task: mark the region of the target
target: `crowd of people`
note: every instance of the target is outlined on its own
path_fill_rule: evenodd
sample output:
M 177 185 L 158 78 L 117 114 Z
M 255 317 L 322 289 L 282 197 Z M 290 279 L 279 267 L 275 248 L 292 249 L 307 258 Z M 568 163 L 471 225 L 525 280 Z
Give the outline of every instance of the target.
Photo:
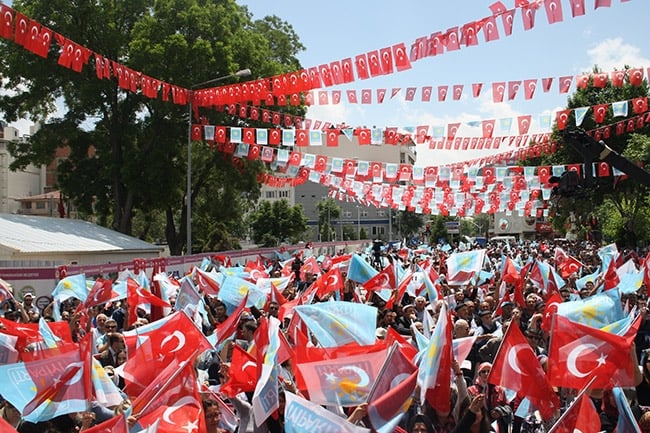
M 551 331 L 542 326 L 547 309 L 548 292 L 527 275 L 523 276 L 522 303 L 517 303 L 513 285 L 502 280 L 503 263 L 507 258 L 523 266 L 534 259 L 554 267 L 556 247 L 580 261 L 581 268 L 566 278 L 558 289 L 563 302 L 574 302 L 591 297 L 602 291 L 605 275 L 598 252 L 603 246 L 592 241 L 563 241 L 557 244 L 552 241 L 523 241 L 512 244 L 498 243 L 486 245 L 485 273 L 466 284 L 454 285 L 446 281 L 445 258 L 455 251 L 479 249 L 480 245 L 456 245 L 450 248 L 369 247 L 366 251 L 356 252 L 379 271 L 388 266 L 398 266 L 405 271 L 417 271 L 425 259 L 441 277 L 435 283 L 439 293 L 439 299 L 429 299 L 428 293 L 417 286 L 409 288 L 397 298 L 397 286 L 387 299 L 378 292 L 365 290 L 364 284 L 346 277 L 346 252 L 342 251 L 335 257 L 318 257 L 320 269 L 303 268 L 304 259 L 315 255 L 311 248 L 297 251 L 290 260 L 293 266 L 277 260 L 264 262 L 269 279 L 289 277 L 280 299 L 270 296 L 261 308 L 252 304 L 241 314 L 235 334 L 221 345 L 198 355 L 194 361 L 195 374 L 202 393 L 202 424 L 208 433 L 232 431 L 245 432 L 294 432 L 296 427 L 286 425 L 284 410 L 288 392 L 309 399 L 309 390 L 299 389 L 291 359 L 284 360 L 280 367 L 279 408 L 263 422 L 254 422 L 253 391 L 224 394 L 222 388 L 229 378 L 231 357 L 235 344 L 251 355 L 255 353 L 256 334 L 263 320 L 276 317 L 290 345 L 300 344 L 289 331 L 293 314 L 284 306 L 309 291 L 331 267 L 341 266 L 344 283 L 340 290 L 313 297 L 311 303 L 326 302 L 334 298 L 340 301 L 366 304 L 376 307 L 377 317 L 375 337 L 380 342 L 393 332 L 419 352 L 418 335 L 432 335 L 443 311 L 448 311 L 454 339 L 476 337 L 466 358 L 453 361 L 449 412 L 432 408 L 416 389 L 399 422 L 391 431 L 427 433 L 546 432 L 575 399 L 578 390 L 554 388 L 563 407 L 549 419 L 532 410 L 524 414 L 519 410 L 523 397 L 487 381 L 508 326 L 518 327 L 542 364 L 547 361 Z M 41 312 L 33 303 L 33 296 L 27 293 L 21 301 L 10 297 L 0 304 L 0 333 L 12 334 L 12 328 L 23 323 L 53 322 L 56 318 L 68 322 L 72 340 L 79 343 L 85 335 L 92 334 L 92 353 L 119 390 L 125 388 L 124 365 L 132 355 L 127 350 L 124 333 L 153 322 L 149 308 L 130 309 L 126 298 L 85 309 L 79 308 L 82 300 L 71 298 L 60 304 L 53 303 Z M 632 346 L 630 360 L 635 369 L 634 386 L 625 388 L 625 396 L 641 432 L 650 432 L 650 320 L 647 303 L 647 289 L 644 283 L 637 289 L 624 291 L 620 298 L 626 313 L 641 315 L 641 322 Z M 64 433 L 87 430 L 126 412 L 132 433 L 145 428 L 129 410 L 130 400 L 125 392 L 122 404 L 110 407 L 94 404 L 85 412 L 76 412 L 37 422 L 28 422 L 11 402 L 13 390 L 0 386 L 1 403 L 0 418 L 19 432 Z M 217 295 L 204 292 L 201 296 L 201 332 L 208 337 L 229 319 L 232 309 Z M 599 431 L 614 432 L 621 415 L 609 389 L 588 390 L 588 395 L 600 417 Z M 355 406 L 326 408 L 352 425 L 371 430 L 368 420 L 368 404 L 363 402 Z M 638 270 L 644 268 L 645 250 L 620 250 L 617 256 L 619 264 L 631 260 Z M 237 421 L 225 420 L 224 407 L 216 402 L 215 395 L 232 409 Z M 226 269 L 221 261 L 213 260 L 205 270 L 218 272 Z M 177 294 L 171 294 L 165 314 L 173 313 Z M 16 359 L 0 359 L 0 365 L 20 361 Z M 312 338 L 309 345 L 318 346 L 318 339 Z M 138 318 L 128 317 L 135 310 Z

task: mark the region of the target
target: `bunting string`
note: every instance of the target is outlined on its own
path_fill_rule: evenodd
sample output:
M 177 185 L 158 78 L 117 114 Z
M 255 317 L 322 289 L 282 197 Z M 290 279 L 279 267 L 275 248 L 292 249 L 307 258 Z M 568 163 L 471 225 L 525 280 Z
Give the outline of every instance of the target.
M 325 125 L 323 129 L 295 128 L 291 125 L 291 118 L 286 122 L 290 127 L 279 129 L 234 127 L 194 124 L 192 128 L 192 139 L 221 143 L 227 142 L 277 146 L 281 145 L 290 147 L 323 146 L 323 139 L 327 147 L 339 147 L 339 137 L 344 134 L 350 142 L 356 137 L 360 145 L 375 145 L 428 144 L 430 149 L 443 150 L 468 151 L 498 149 L 504 144 L 518 148 L 527 145 L 529 141 L 538 142 L 548 141 L 549 132 L 529 134 L 533 115 L 521 115 L 516 117 L 468 122 L 463 124 L 477 130 L 480 126 L 480 135 L 470 136 L 459 136 L 458 132 L 462 126 L 461 122 L 444 125 L 429 125 L 377 128 L 351 128 L 338 125 Z M 545 131 L 550 131 L 553 117 L 559 130 L 565 130 L 572 115 L 575 126 L 581 127 L 587 113 L 591 112 L 595 123 L 603 124 L 609 115 L 614 118 L 620 117 L 624 118 L 612 125 L 605 125 L 596 129 L 594 133 L 605 138 L 611 136 L 613 127 L 615 135 L 620 135 L 630 129 L 638 129 L 650 119 L 648 115 L 648 97 L 640 97 L 629 100 L 557 111 L 554 115 L 550 114 L 539 115 L 538 123 Z M 233 113 L 248 117 L 253 116 L 257 120 L 259 113 L 233 109 Z M 515 124 L 517 135 L 508 135 Z M 629 118 L 630 106 L 635 116 Z M 263 117 L 271 115 L 263 112 Z
M 278 106 L 315 102 L 312 90 L 364 80 L 410 69 L 413 62 L 479 44 L 479 33 L 483 33 L 484 42 L 499 40 L 497 18 L 501 19 L 504 36 L 511 36 L 515 15 L 520 14 L 525 31 L 535 28 L 535 15 L 542 2 L 516 2 L 515 8 L 509 10 L 498 0 L 490 6 L 492 14 L 481 19 L 414 39 L 407 55 L 407 44 L 403 42 L 348 58 L 272 77 L 235 84 L 192 91 L 166 82 L 135 70 L 77 43 L 4 4 L 0 4 L 0 37 L 11 40 L 33 53 L 45 58 L 55 51 L 50 45 L 54 39 L 59 46 L 58 65 L 80 73 L 88 63 L 94 64 L 96 76 L 100 80 L 116 78 L 121 89 L 135 93 L 140 92 L 146 97 L 186 105 L 191 101 L 198 107 L 226 106 L 231 104 Z M 509 99 L 513 99 L 523 82 L 524 94 L 532 97 L 538 79 L 493 83 L 493 99 L 503 98 L 507 89 Z M 563 21 L 563 9 L 561 0 L 544 0 L 544 7 L 549 25 Z M 578 87 L 592 81 L 596 87 L 607 82 L 609 74 L 589 74 L 574 77 Z M 586 15 L 585 0 L 569 0 L 572 17 Z M 574 79 L 573 75 L 558 78 L 560 93 L 566 93 Z M 643 68 L 636 68 L 626 75 L 631 84 L 643 79 Z M 611 84 L 616 85 L 626 78 L 618 70 L 611 73 Z M 449 86 L 438 86 L 438 99 L 446 99 Z M 594 9 L 611 6 L 611 2 L 594 0 Z M 545 92 L 550 86 L 553 78 L 544 78 L 540 81 Z M 462 94 L 463 85 L 453 85 L 452 96 Z M 477 83 L 472 86 L 476 98 L 480 92 L 483 84 Z M 416 88 L 407 88 L 407 99 L 414 95 Z M 362 90 L 361 102 L 367 101 L 368 90 Z M 423 96 L 432 92 L 427 87 L 422 89 Z M 399 93 L 400 89 L 392 89 L 392 97 Z M 378 89 L 378 94 L 385 94 L 383 89 Z

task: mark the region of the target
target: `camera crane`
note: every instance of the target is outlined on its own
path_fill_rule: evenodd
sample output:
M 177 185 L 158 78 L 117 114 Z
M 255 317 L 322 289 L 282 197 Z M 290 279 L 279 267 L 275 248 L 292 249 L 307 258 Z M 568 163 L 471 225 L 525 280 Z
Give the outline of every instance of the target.
M 561 134 L 565 142 L 571 145 L 583 158 L 585 168 L 583 178 L 575 171 L 566 171 L 559 177 L 554 176 L 549 179 L 552 183 L 559 183 L 554 191 L 563 196 L 573 196 L 597 186 L 592 170 L 593 162 L 603 161 L 623 172 L 630 178 L 645 186 L 650 187 L 650 173 L 619 154 L 608 146 L 603 140 L 597 141 L 580 128 L 564 129 Z

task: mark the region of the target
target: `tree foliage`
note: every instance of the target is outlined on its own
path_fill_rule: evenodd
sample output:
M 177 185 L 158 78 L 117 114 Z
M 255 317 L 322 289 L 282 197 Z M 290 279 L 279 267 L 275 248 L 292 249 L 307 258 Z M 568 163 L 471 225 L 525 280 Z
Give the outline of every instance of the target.
M 316 205 L 318 212 L 318 218 L 320 241 L 331 241 L 336 239 L 336 232 L 333 228 L 332 221 L 340 218 L 342 210 L 340 206 L 337 205 L 335 200 L 331 198 L 326 198 L 326 199 L 319 201 Z
M 57 148 L 70 147 L 70 156 L 58 165 L 58 185 L 84 216 L 93 214 L 98 222 L 124 233 L 143 237 L 163 232 L 172 254 L 179 254 L 185 249 L 187 208 L 186 186 L 188 131 L 191 122 L 188 107 L 118 89 L 117 79 L 98 80 L 95 74 L 93 58 L 80 74 L 57 66 L 59 47 L 53 42 L 48 58 L 41 58 L 6 40 L 2 40 L 1 76 L 4 92 L 0 99 L 0 111 L 8 122 L 25 117 L 41 124 L 41 129 L 25 143 L 17 143 L 11 150 L 16 159 L 11 169 L 19 170 L 31 163 L 50 164 Z M 300 69 L 296 55 L 303 47 L 290 25 L 274 16 L 255 21 L 246 8 L 231 0 L 212 2 L 201 0 L 100 0 L 95 2 L 50 0 L 15 0 L 13 7 L 56 32 L 97 53 L 147 75 L 185 88 L 250 67 L 254 79 Z M 241 224 L 242 206 L 260 196 L 256 176 L 262 166 L 254 162 L 234 161 L 196 143 L 192 148 L 192 177 L 191 192 L 194 251 L 232 245 L 232 235 Z M 250 121 L 229 115 L 223 110 L 203 110 L 198 114 L 210 125 L 262 126 Z M 305 107 L 271 107 L 277 111 L 287 111 L 300 116 Z M 164 220 L 164 228 L 152 229 L 151 224 Z M 231 84 L 232 78 L 215 84 Z
M 267 246 L 276 246 L 283 242 L 288 242 L 297 243 L 301 238 L 307 229 L 307 217 L 305 216 L 301 205 L 290 206 L 287 200 L 274 201 L 261 201 L 256 211 L 251 214 L 250 219 L 254 242 L 260 245 Z
M 575 197 L 557 197 L 553 199 L 552 215 L 553 225 L 556 230 L 563 233 L 566 229 L 565 225 L 570 212 L 574 213 L 581 222 L 590 214 L 595 213 L 600 221 L 608 220 L 609 232 L 612 236 L 611 240 L 623 245 L 636 245 L 636 241 L 645 238 L 643 227 L 639 225 L 639 217 L 648 207 L 648 189 L 634 179 L 609 176 L 610 177 L 596 177 L 596 185 L 585 194 Z M 606 104 L 607 113 L 602 124 L 596 124 L 590 108 L 580 126 L 584 130 L 591 131 L 604 125 L 612 125 L 636 116 L 630 107 L 627 117 L 614 117 L 611 107 L 611 102 L 626 101 L 648 95 L 648 84 L 645 80 L 641 86 L 632 86 L 627 79 L 621 88 L 614 86 L 610 82 L 603 88 L 593 87 L 593 79 L 590 79 L 589 85 L 578 89 L 569 97 L 566 108 L 571 110 L 567 125 L 576 125 L 575 108 L 592 107 L 602 104 Z M 603 138 L 607 146 L 636 163 L 647 164 L 650 160 L 648 135 L 650 131 L 649 126 L 643 126 L 632 135 L 627 131 L 621 135 L 616 134 L 612 127 L 608 136 Z M 564 143 L 560 132 L 555 125 L 552 137 L 559 145 L 554 152 L 524 162 L 524 164 L 549 165 L 559 165 L 585 162 L 583 156 L 568 143 Z M 612 219 L 612 210 L 618 212 L 619 218 Z M 602 72 L 595 66 L 592 72 L 597 73 Z

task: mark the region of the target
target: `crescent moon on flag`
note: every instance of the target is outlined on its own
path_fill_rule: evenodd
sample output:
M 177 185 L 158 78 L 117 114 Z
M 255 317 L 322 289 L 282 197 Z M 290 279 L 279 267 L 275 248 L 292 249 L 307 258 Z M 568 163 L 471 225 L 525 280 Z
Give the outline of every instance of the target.
M 410 375 L 406 373 L 400 373 L 402 374 L 398 374 L 394 379 L 393 378 L 390 384 L 390 387 L 393 388 L 397 386 L 406 380 Z
M 185 336 L 183 333 L 178 330 L 176 330 L 170 335 L 164 338 L 161 343 L 161 347 L 165 346 L 167 342 L 171 341 L 172 338 L 176 338 L 178 340 L 178 344 L 177 345 L 173 350 L 169 350 L 170 353 L 176 352 L 184 347 L 186 341 Z
M 518 344 L 508 350 L 507 356 L 507 361 L 511 369 L 522 376 L 527 374 L 522 371 L 518 363 L 517 356 L 520 348 L 525 348 L 528 346 L 525 344 Z
M 81 362 L 75 362 L 77 363 L 73 363 L 68 366 L 69 369 L 76 368 L 77 368 L 77 370 L 74 375 L 74 376 L 69 379 L 66 383 L 67 386 L 72 385 L 80 381 L 83 375 L 83 363 Z
M 370 379 L 366 371 L 359 367 L 355 366 L 344 366 L 340 368 L 339 367 L 338 371 L 343 372 L 347 370 L 354 372 L 359 378 L 359 380 L 356 384 L 357 387 L 367 387 L 370 383 Z
M 587 372 L 582 372 L 577 368 L 576 363 L 577 359 L 581 353 L 585 350 L 590 349 L 596 349 L 596 346 L 593 344 L 581 344 L 572 349 L 567 358 L 567 370 L 574 376 L 579 378 L 583 378 L 590 374 L 591 371 Z
M 170 419 L 173 413 L 184 406 L 194 403 L 195 401 L 194 397 L 190 396 L 185 396 L 180 399 L 173 405 L 165 409 L 162 417 L 164 422 L 171 425 L 177 425 Z

